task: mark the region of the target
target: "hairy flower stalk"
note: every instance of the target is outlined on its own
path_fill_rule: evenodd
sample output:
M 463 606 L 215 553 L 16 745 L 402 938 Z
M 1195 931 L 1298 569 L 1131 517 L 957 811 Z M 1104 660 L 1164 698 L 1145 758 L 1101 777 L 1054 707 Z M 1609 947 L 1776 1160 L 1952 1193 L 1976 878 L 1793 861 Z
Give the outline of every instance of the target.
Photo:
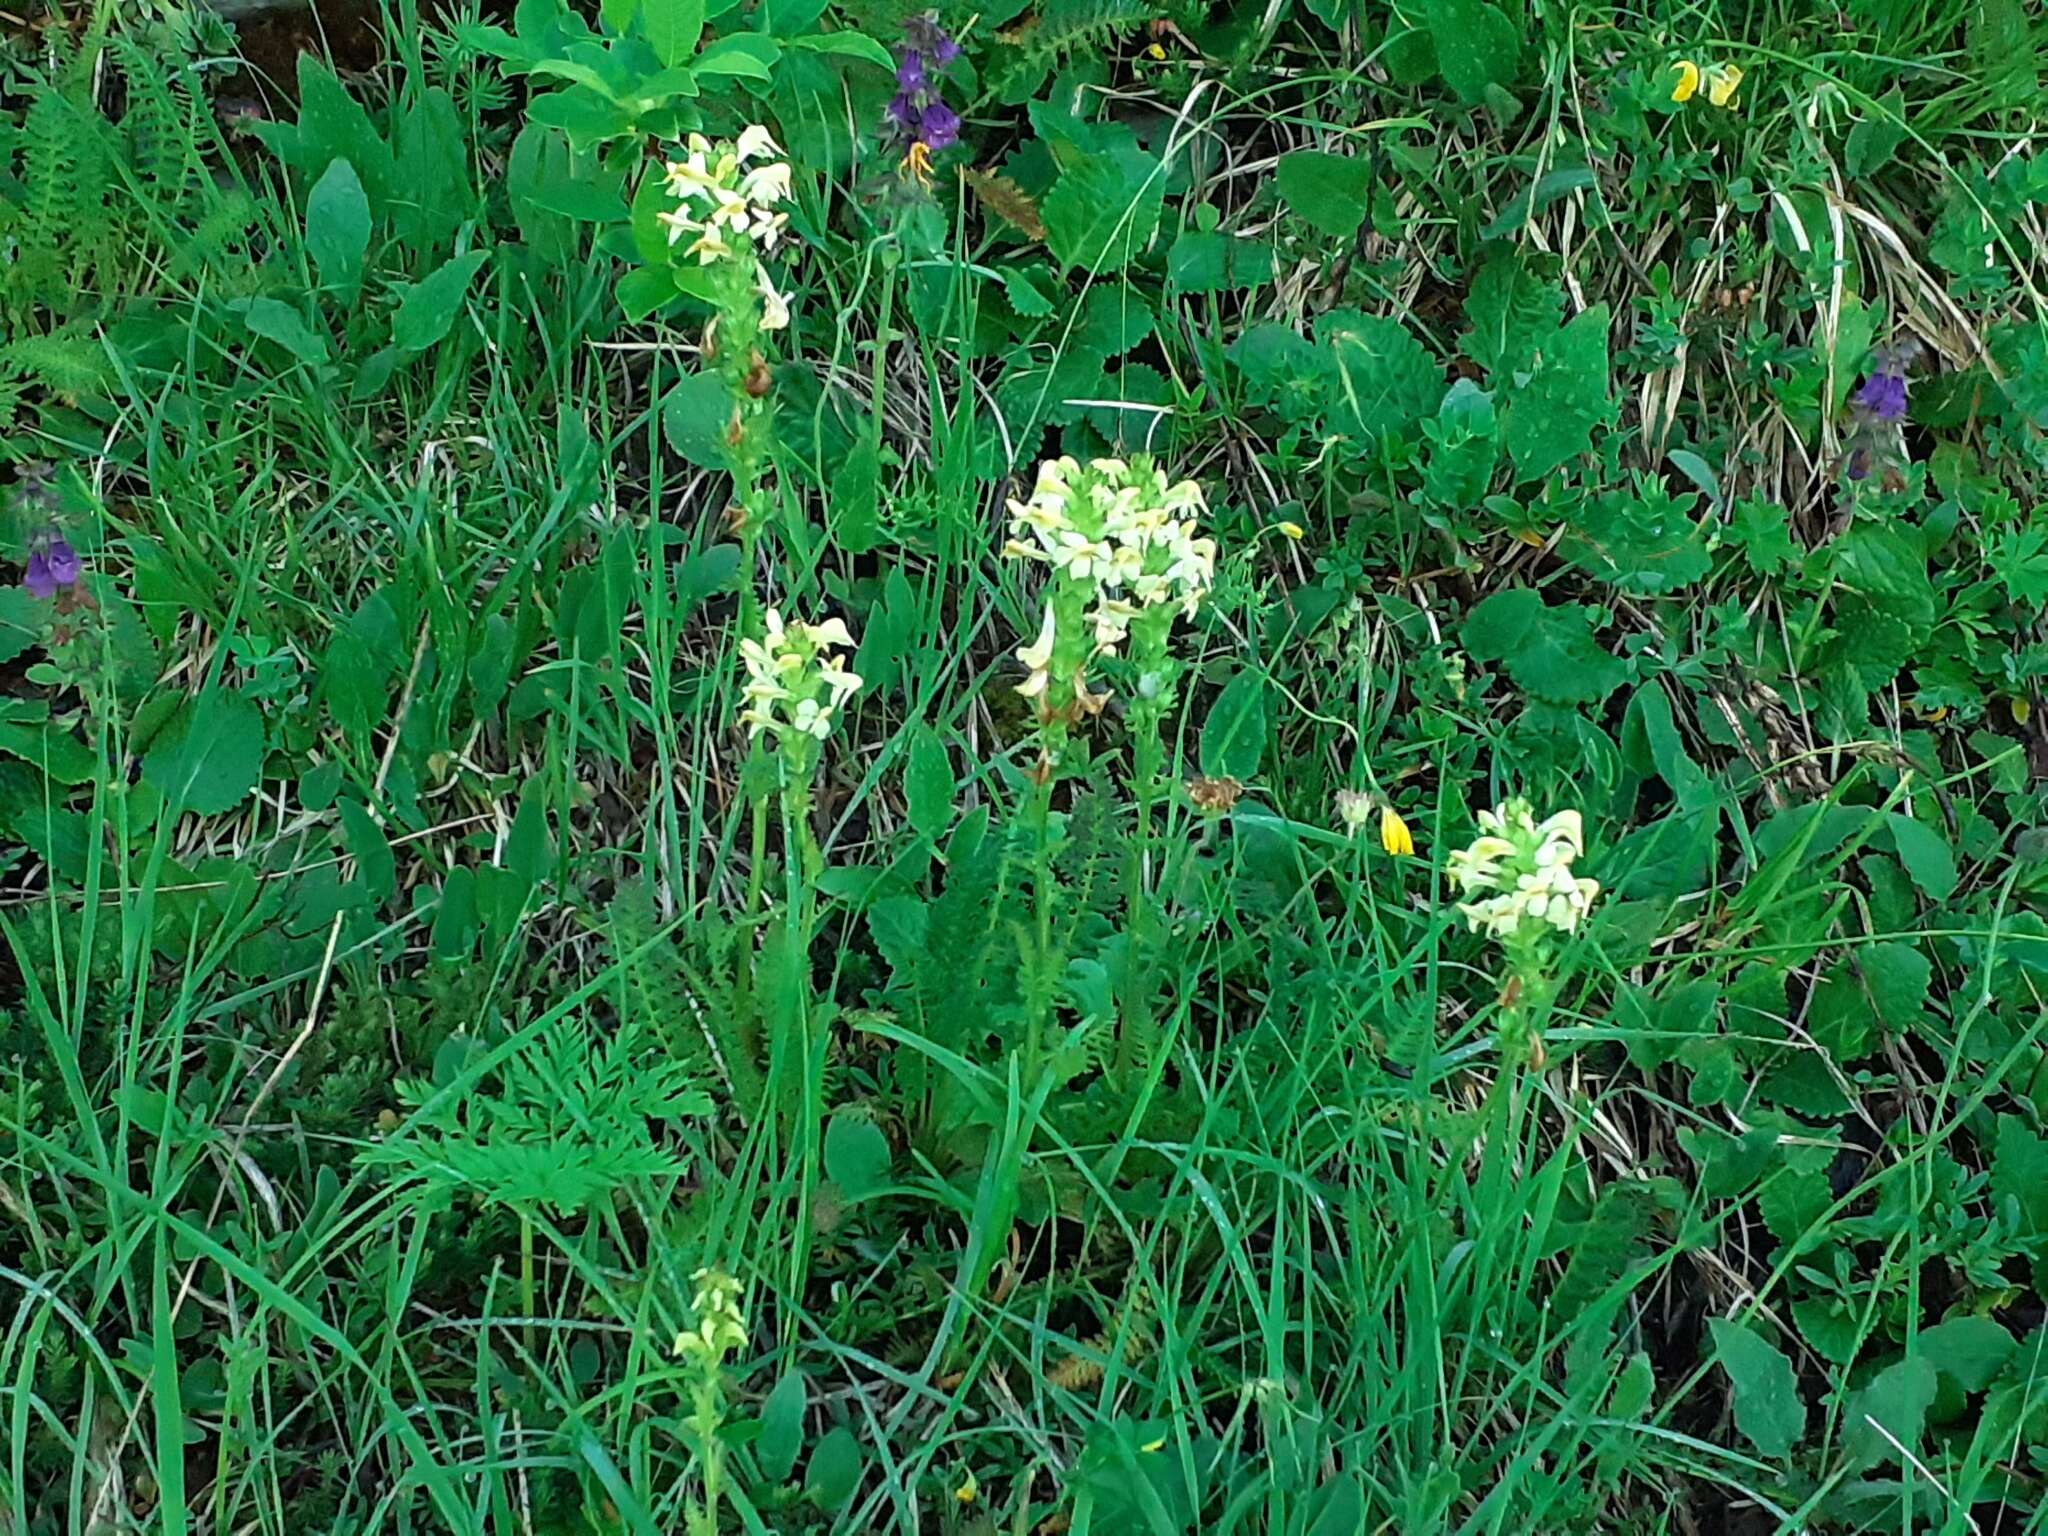
M 898 56 L 896 80 L 899 89 L 886 108 L 888 120 L 903 142 L 902 174 L 923 186 L 929 186 L 932 175 L 931 157 L 951 147 L 959 139 L 960 117 L 943 99 L 931 72 L 949 67 L 961 54 L 959 43 L 938 25 L 935 13 L 910 17 L 904 24 L 904 45 Z
M 863 680 L 849 669 L 847 654 L 856 644 L 843 620 L 833 617 L 818 623 L 794 622 L 786 625 L 777 609 L 766 611 L 762 639 L 742 638 L 739 649 L 747 675 L 741 719 L 753 737 L 771 736 L 780 748 L 792 783 L 807 784 L 817 761 L 818 745 L 829 737 L 844 706 L 863 686 Z
M 1555 993 L 1551 946 L 1557 935 L 1575 933 L 1599 893 L 1599 882 L 1573 873 L 1574 861 L 1584 853 L 1583 827 L 1578 811 L 1562 811 L 1538 823 L 1527 800 L 1515 799 L 1477 815 L 1482 834 L 1468 847 L 1451 853 L 1447 872 L 1465 898 L 1456 908 L 1474 932 L 1484 932 L 1500 943 L 1510 973 L 1502 995 L 1502 1048 L 1508 1060 L 1542 1060 L 1540 1025 Z
M 714 312 L 701 346 L 703 360 L 724 382 L 733 408 L 722 442 L 733 482 L 743 547 L 751 570 L 754 544 L 768 508 L 760 489 L 771 445 L 773 373 L 765 337 L 790 325 L 789 299 L 775 285 L 766 260 L 781 240 L 788 218 L 782 207 L 791 198 L 792 171 L 768 129 L 754 124 L 729 143 L 690 134 L 681 157 L 662 165 L 662 192 L 675 202 L 655 215 L 667 235 L 679 287 L 705 297 Z
M 1207 509 L 1194 481 L 1172 482 L 1147 455 L 1130 460 L 1058 458 L 1041 464 L 1029 499 L 1010 502 L 1011 537 L 1003 550 L 1007 557 L 1049 567 L 1038 635 L 1016 652 L 1027 673 L 1018 691 L 1036 706 L 1042 751 L 1037 773 L 1042 848 L 1046 840 L 1050 784 L 1072 725 L 1103 710 L 1110 694 L 1091 685 L 1090 668 L 1103 656 L 1125 655 L 1133 680 L 1128 717 L 1137 829 L 1125 882 L 1130 935 L 1120 987 L 1124 1003 L 1118 1067 L 1127 1070 L 1149 1046 L 1151 977 L 1145 966 L 1152 808 L 1162 779 L 1164 719 L 1175 701 L 1181 668 L 1170 647 L 1174 621 L 1195 614 L 1214 580 L 1216 544 L 1200 534 L 1196 516 Z M 1041 930 L 1049 925 L 1048 908 L 1041 902 Z
M 694 1440 L 701 1467 L 702 1498 L 686 1511 L 686 1527 L 692 1536 L 716 1536 L 723 1492 L 725 1449 L 721 1434 L 723 1422 L 723 1368 L 729 1357 L 746 1347 L 748 1336 L 740 1283 L 731 1276 L 708 1268 L 693 1273 L 695 1326 L 676 1335 L 672 1353 L 682 1362 L 689 1382 L 692 1411 L 685 1422 Z

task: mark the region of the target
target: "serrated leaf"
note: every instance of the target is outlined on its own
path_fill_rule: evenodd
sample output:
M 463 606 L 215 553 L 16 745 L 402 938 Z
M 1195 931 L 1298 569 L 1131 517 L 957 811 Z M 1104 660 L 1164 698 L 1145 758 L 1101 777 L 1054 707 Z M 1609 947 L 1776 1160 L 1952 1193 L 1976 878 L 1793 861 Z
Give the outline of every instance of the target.
M 1028 319 L 1042 318 L 1054 311 L 1054 300 L 1036 286 L 1029 271 L 1012 267 L 1003 267 L 999 272 L 1008 301 L 1019 316 Z
M 418 352 L 436 344 L 449 333 L 461 311 L 470 281 L 489 258 L 489 251 L 473 251 L 450 259 L 405 292 L 393 320 L 393 342 L 401 351 Z
M 1633 595 L 1667 594 L 1707 576 L 1713 566 L 1704 534 L 1693 514 L 1695 495 L 1671 495 L 1660 476 L 1637 475 L 1632 489 L 1615 489 L 1582 502 L 1561 549 L 1573 563 Z
M 2001 1207 L 2010 1207 L 2018 1217 L 2019 1231 L 2024 1237 L 2048 1232 L 2048 1145 L 2017 1115 L 1998 1116 L 1990 1180 L 1992 1195 Z
M 1901 861 L 1915 884 L 1931 901 L 1945 901 L 1955 892 L 1959 879 L 1954 854 L 1942 832 L 1926 822 L 1901 812 L 1888 813 L 1886 820 Z
M 1525 383 L 1505 388 L 1506 445 L 1522 482 L 1544 479 L 1591 447 L 1593 430 L 1606 417 L 1609 408 L 1608 351 L 1609 310 L 1604 304 L 1591 307 L 1541 344 Z
M 1157 230 L 1165 193 L 1166 175 L 1157 159 L 1131 146 L 1117 146 L 1103 154 L 1079 161 L 1066 169 L 1040 205 L 1048 247 L 1062 266 L 1097 274 L 1119 272 L 1148 249 Z
M 1845 1416 L 1843 1442 L 1850 1463 L 1860 1470 L 1915 1454 L 1921 1437 L 1927 1410 L 1937 1396 L 1938 1384 L 1935 1367 L 1925 1359 L 1909 1356 L 1878 1373 L 1864 1390 L 1851 1399 Z
M 162 794 L 168 807 L 203 815 L 221 815 L 238 807 L 254 789 L 260 777 L 265 749 L 264 725 L 258 706 L 240 695 L 215 689 L 182 706 L 176 720 L 164 730 L 144 759 L 143 779 Z
M 1599 646 L 1592 634 L 1594 610 L 1578 605 L 1546 606 L 1539 594 L 1527 588 L 1510 588 L 1486 598 L 1472 609 L 1460 631 L 1466 650 L 1476 660 L 1501 663 L 1515 683 L 1533 697 L 1560 703 L 1594 703 L 1605 699 L 1626 677 L 1626 666 Z
M 1334 387 L 1331 393 L 1331 422 L 1364 443 L 1389 434 L 1404 434 L 1438 410 L 1446 393 L 1442 365 L 1396 319 L 1337 309 L 1317 320 L 1316 333 L 1334 368 Z
M 1361 227 L 1367 211 L 1369 187 L 1365 162 L 1352 157 L 1311 150 L 1300 150 L 1281 155 L 1276 170 L 1276 186 L 1280 197 L 1290 211 L 1318 232 L 1337 239 L 1347 239 Z
M 1720 1318 L 1709 1319 L 1717 1360 L 1732 1383 L 1735 1424 L 1762 1454 L 1776 1459 L 1788 1455 L 1804 1433 L 1807 1409 L 1799 1393 L 1797 1376 L 1787 1356 L 1777 1347 L 1739 1323 Z
M 1519 256 L 1509 255 L 1492 259 L 1475 275 L 1464 306 L 1471 327 L 1460 340 L 1465 355 L 1481 366 L 1494 386 L 1531 367 L 1539 347 L 1560 329 L 1565 295 L 1556 283 L 1531 269 Z
M 1042 241 L 1047 238 L 1047 231 L 1037 203 L 1011 178 L 969 167 L 962 170 L 962 179 L 987 209 L 1030 239 Z

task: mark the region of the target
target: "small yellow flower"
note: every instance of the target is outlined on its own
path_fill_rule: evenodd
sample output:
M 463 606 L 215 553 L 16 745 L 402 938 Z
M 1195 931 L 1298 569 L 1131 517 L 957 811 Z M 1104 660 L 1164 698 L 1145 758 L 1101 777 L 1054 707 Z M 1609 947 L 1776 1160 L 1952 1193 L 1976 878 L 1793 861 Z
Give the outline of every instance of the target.
M 1280 533 L 1289 540 L 1298 542 L 1305 537 L 1305 531 L 1300 524 L 1290 521 L 1282 521 L 1275 525 Z
M 1412 833 L 1404 820 L 1389 804 L 1381 811 L 1380 832 L 1382 846 L 1387 853 L 1399 857 L 1412 857 L 1416 851 Z
M 2011 700 L 2010 710 L 2015 723 L 2024 726 L 2030 721 L 2032 710 L 2032 704 L 2030 699 L 2023 697 L 2016 697 Z
M 973 1505 L 979 1497 L 978 1481 L 970 1468 L 965 1474 L 963 1482 L 954 1490 L 954 1496 L 957 1502 L 964 1506 Z
M 1688 59 L 1679 59 L 1670 67 L 1677 77 L 1669 98 L 1676 104 L 1687 103 L 1697 92 L 1701 81 L 1701 71 L 1695 63 Z
M 1161 44 L 1156 42 L 1149 44 L 1145 51 L 1148 57 L 1156 61 L 1164 61 L 1167 57 L 1167 53 Z
M 1706 70 L 1707 93 L 1710 104 L 1718 108 L 1731 109 L 1735 106 L 1734 98 L 1743 78 L 1743 71 L 1735 65 L 1716 65 Z

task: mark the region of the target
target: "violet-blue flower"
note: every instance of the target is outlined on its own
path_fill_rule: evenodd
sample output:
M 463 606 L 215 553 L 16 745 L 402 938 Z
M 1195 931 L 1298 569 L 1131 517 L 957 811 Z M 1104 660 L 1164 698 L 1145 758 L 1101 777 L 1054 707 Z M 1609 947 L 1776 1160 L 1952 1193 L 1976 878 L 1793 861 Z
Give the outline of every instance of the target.
M 937 152 L 951 147 L 958 139 L 960 119 L 957 113 L 942 101 L 935 99 L 925 107 L 921 119 L 919 137 L 931 151 Z
M 928 85 L 922 53 L 916 49 L 910 49 L 904 53 L 897 67 L 896 77 L 901 92 L 912 97 L 927 91 Z
M 81 562 L 75 550 L 63 538 L 57 538 L 50 545 L 47 554 L 47 566 L 50 574 L 58 587 L 69 587 L 76 583 L 81 573 Z
M 46 542 L 38 541 L 31 550 L 26 565 L 23 584 L 30 594 L 40 599 L 48 599 L 76 584 L 81 574 L 81 561 L 73 547 L 60 536 Z
M 1903 373 L 1885 370 L 1870 374 L 1855 397 L 1856 404 L 1882 422 L 1895 423 L 1902 421 L 1907 413 L 1907 384 Z

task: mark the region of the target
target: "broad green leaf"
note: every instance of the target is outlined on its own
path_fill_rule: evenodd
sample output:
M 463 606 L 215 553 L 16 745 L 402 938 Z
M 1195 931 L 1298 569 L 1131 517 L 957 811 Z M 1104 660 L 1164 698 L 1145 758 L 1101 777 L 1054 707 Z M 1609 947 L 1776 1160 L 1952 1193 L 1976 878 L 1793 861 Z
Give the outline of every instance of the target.
M 1335 370 L 1330 422 L 1352 434 L 1362 444 L 1387 435 L 1405 435 L 1420 421 L 1437 413 L 1446 392 L 1441 364 L 1397 320 L 1346 309 L 1329 312 L 1317 321 L 1316 332 Z
M 1062 266 L 1097 273 L 1120 272 L 1149 248 L 1158 227 L 1166 186 L 1166 174 L 1158 160 L 1133 146 L 1119 145 L 1068 167 L 1039 205 L 1050 251 Z
M 92 782 L 98 776 L 99 758 L 64 727 L 44 719 L 14 718 L 14 709 L 8 708 L 0 719 L 0 755 L 17 758 L 37 769 L 52 785 L 73 786 Z
M 260 337 L 278 343 L 300 361 L 312 365 L 324 364 L 329 358 L 326 339 L 310 327 L 296 309 L 278 299 L 265 297 L 251 300 L 244 312 L 244 320 L 251 332 Z
M 849 1502 L 859 1485 L 864 1458 L 859 1442 L 843 1424 L 829 1431 L 813 1450 L 805 1474 L 805 1496 L 818 1508 L 828 1513 L 837 1512 Z
M 374 902 L 381 904 L 389 900 L 396 891 L 395 857 L 383 829 L 362 806 L 351 800 L 343 800 L 338 807 L 349 851 L 356 860 L 358 874 Z
M 733 415 L 732 398 L 724 381 L 716 373 L 702 372 L 684 376 L 670 391 L 663 404 L 662 417 L 665 441 L 695 467 L 714 470 L 727 468 L 729 462 L 724 437 Z
M 886 71 L 894 71 L 896 61 L 884 45 L 863 33 L 849 30 L 789 38 L 785 40 L 790 48 L 846 57 L 872 64 Z
M 308 196 L 305 216 L 307 249 L 323 286 L 345 301 L 352 300 L 360 288 L 371 227 L 369 201 L 355 169 L 344 157 L 332 160 Z
M 1481 0 L 1427 0 L 1425 19 L 1436 50 L 1438 64 L 1446 82 L 1465 103 L 1485 102 L 1489 87 L 1507 87 L 1513 81 L 1520 54 L 1520 41 L 1516 28 L 1498 8 Z
M 1964 1315 L 1950 1319 L 1920 1332 L 1915 1352 L 1930 1363 L 1943 1375 L 1951 1378 L 1964 1392 L 1975 1393 L 1987 1389 L 2019 1347 L 2012 1335 L 2003 1325 L 1988 1317 Z
M 1732 1382 L 1735 1421 L 1738 1428 L 1762 1454 L 1778 1459 L 1789 1454 L 1804 1432 L 1807 1412 L 1793 1367 L 1783 1351 L 1743 1325 L 1720 1317 L 1708 1320 L 1718 1361 Z
M 1257 774 L 1268 736 L 1264 678 L 1257 672 L 1246 668 L 1229 681 L 1213 703 L 1200 733 L 1199 758 L 1202 775 L 1213 778 L 1230 777 L 1246 781 Z
M 633 267 L 624 272 L 615 286 L 615 297 L 628 320 L 637 322 L 645 319 L 677 298 L 678 292 L 670 268 L 662 267 Z
M 888 1186 L 893 1155 L 886 1136 L 869 1117 L 843 1109 L 833 1115 L 827 1125 L 823 1145 L 823 1156 L 826 1173 L 849 1199 L 858 1200 Z
M 1520 255 L 1503 255 L 1490 260 L 1474 277 L 1464 305 L 1471 328 L 1460 340 L 1463 352 L 1486 371 L 1489 381 L 1497 388 L 1532 366 L 1539 348 L 1559 331 L 1564 301 L 1563 289 L 1554 281 L 1532 269 Z
M 1281 155 L 1276 170 L 1276 187 L 1287 208 L 1319 233 L 1338 239 L 1348 238 L 1358 230 L 1366 216 L 1369 188 L 1366 163 L 1361 159 L 1314 150 L 1300 150 Z
M 325 169 L 337 158 L 350 161 L 373 208 L 393 196 L 397 188 L 397 168 L 391 149 L 378 134 L 367 110 L 341 83 L 334 70 L 310 50 L 298 54 L 299 115 L 293 163 L 307 176 Z
M 404 352 L 419 352 L 436 344 L 448 335 L 461 311 L 470 282 L 489 258 L 489 251 L 474 251 L 453 258 L 406 291 L 393 320 L 393 343 Z
M 1626 666 L 1599 646 L 1592 633 L 1594 610 L 1578 605 L 1546 606 L 1538 593 L 1526 588 L 1509 588 L 1480 601 L 1468 615 L 1460 631 L 1467 651 L 1476 660 L 1502 663 L 1511 679 L 1533 697 L 1560 703 L 1594 703 L 1605 699 L 1626 678 Z
M 1955 891 L 1959 878 L 1954 854 L 1942 832 L 1927 822 L 1901 812 L 1887 814 L 1886 821 L 1901 861 L 1914 882 L 1929 899 L 1937 902 L 1947 900 Z
M 1544 479 L 1591 447 L 1594 428 L 1606 418 L 1609 408 L 1608 351 L 1609 310 L 1604 304 L 1591 307 L 1540 344 L 1525 383 L 1505 387 L 1506 445 L 1522 482 Z
M 1843 1427 L 1843 1446 L 1852 1466 L 1862 1469 L 1888 1463 L 1905 1467 L 1906 1456 L 1917 1456 L 1926 1415 L 1938 1392 L 1936 1368 L 1924 1358 L 1909 1356 L 1878 1373 L 1864 1390 L 1849 1400 Z
M 919 724 L 912 731 L 905 769 L 905 791 L 911 825 L 922 836 L 936 840 L 951 823 L 956 783 L 946 746 L 929 726 Z
M 184 705 L 144 758 L 143 779 L 162 794 L 170 809 L 206 815 L 221 815 L 238 807 L 254 789 L 260 777 L 265 749 L 264 723 L 257 705 L 240 695 L 213 689 Z
M 468 865 L 458 865 L 449 872 L 443 884 L 430 935 L 433 950 L 437 958 L 445 961 L 463 958 L 473 951 L 479 928 L 476 874 Z
M 805 1414 L 808 1404 L 807 1380 L 799 1370 L 787 1369 L 763 1402 L 760 1434 L 756 1442 L 756 1454 L 770 1483 L 784 1483 L 790 1477 L 803 1444 Z
M 781 47 L 775 40 L 757 33 L 741 33 L 719 39 L 697 56 L 690 66 L 696 75 L 741 77 L 767 81 L 773 79 L 772 66 L 781 57 Z
M 662 64 L 668 66 L 682 65 L 692 57 L 702 32 L 705 18 L 705 0 L 641 0 L 638 21 L 639 28 Z

